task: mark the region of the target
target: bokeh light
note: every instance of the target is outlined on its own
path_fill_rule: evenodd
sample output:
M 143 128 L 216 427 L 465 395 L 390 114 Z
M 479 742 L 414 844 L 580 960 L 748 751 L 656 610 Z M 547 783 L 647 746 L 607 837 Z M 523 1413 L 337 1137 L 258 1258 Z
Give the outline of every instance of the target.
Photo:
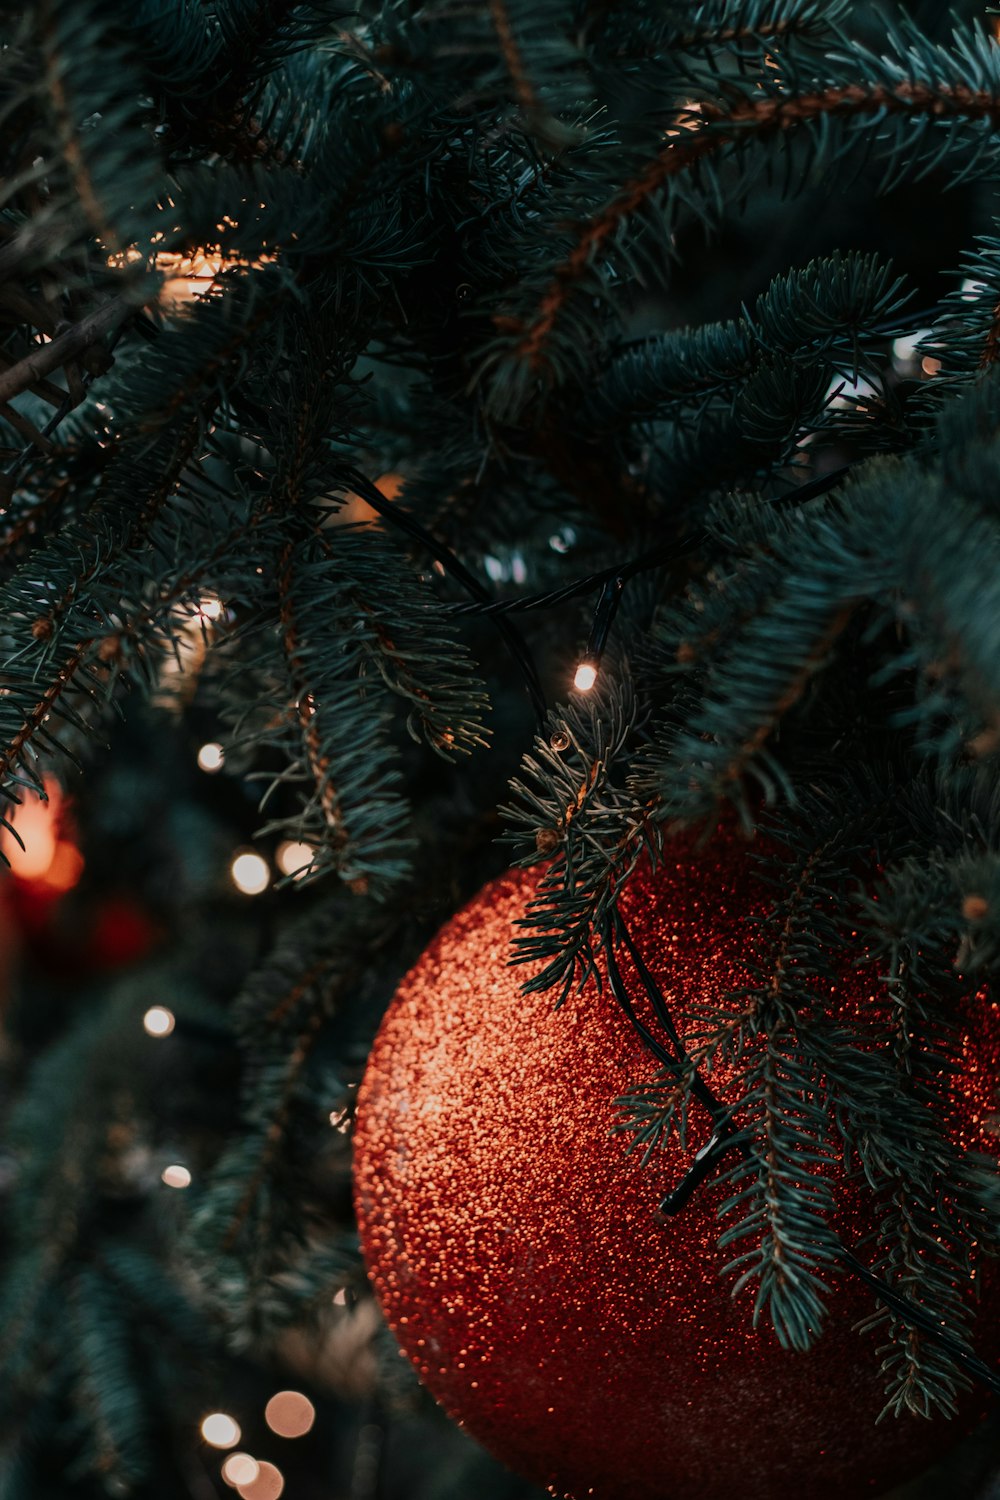
M 174 1014 L 167 1008 L 160 1006 L 153 1006 L 148 1009 L 143 1018 L 143 1027 L 147 1034 L 153 1037 L 166 1037 L 172 1033 L 176 1024 Z
M 258 1466 L 258 1472 L 255 1478 L 247 1483 L 237 1485 L 237 1492 L 243 1500 L 278 1500 L 284 1490 L 284 1478 L 277 1466 L 262 1460 Z
M 197 755 L 197 764 L 202 771 L 211 774 L 220 771 L 224 763 L 224 751 L 222 745 L 217 742 L 208 742 L 201 746 Z
M 283 875 L 302 875 L 311 864 L 315 852 L 313 846 L 303 842 L 289 840 L 281 843 L 276 852 L 276 862 Z
M 238 1452 L 228 1455 L 221 1468 L 221 1475 L 225 1483 L 233 1488 L 250 1485 L 258 1478 L 260 1466 L 257 1460 L 247 1453 Z
M 230 869 L 231 877 L 236 888 L 242 893 L 248 895 L 257 895 L 266 890 L 270 882 L 270 872 L 267 862 L 257 852 L 245 851 L 234 856 Z
M 230 1415 L 220 1412 L 214 1412 L 205 1416 L 200 1425 L 201 1435 L 205 1442 L 214 1447 L 221 1449 L 232 1448 L 241 1440 L 241 1430 L 239 1424 Z
M 277 1393 L 269 1400 L 265 1408 L 265 1420 L 273 1432 L 284 1438 L 297 1438 L 309 1432 L 315 1420 L 315 1406 L 305 1395 L 297 1391 L 285 1390 Z

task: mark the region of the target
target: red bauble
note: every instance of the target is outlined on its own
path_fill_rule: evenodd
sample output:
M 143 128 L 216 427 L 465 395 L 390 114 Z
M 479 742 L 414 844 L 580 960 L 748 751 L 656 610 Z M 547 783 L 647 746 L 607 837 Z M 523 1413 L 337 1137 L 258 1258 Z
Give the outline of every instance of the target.
M 448 923 L 402 984 L 379 1032 L 359 1096 L 355 1139 L 357 1207 L 369 1273 L 389 1323 L 432 1394 L 468 1431 L 513 1468 L 559 1493 L 615 1500 L 779 1500 L 870 1495 L 919 1471 L 957 1440 L 963 1425 L 906 1416 L 874 1424 L 884 1402 L 875 1335 L 860 1336 L 851 1327 L 876 1305 L 863 1284 L 845 1275 L 833 1281 L 823 1336 L 807 1355 L 783 1351 L 769 1326 L 751 1327 L 751 1294 L 732 1299 L 730 1280 L 720 1279 L 717 1209 L 728 1191 L 711 1179 L 666 1227 L 653 1218 L 659 1199 L 683 1177 L 691 1156 L 672 1145 L 644 1168 L 609 1131 L 617 1098 L 656 1066 L 608 993 L 589 986 L 555 1013 L 551 995 L 521 995 L 525 969 L 508 967 L 513 922 L 523 915 L 537 876 L 516 873 L 490 884 Z M 740 839 L 722 833 L 700 854 L 678 843 L 655 873 L 640 868 L 622 897 L 627 922 L 682 1028 L 692 1004 L 747 984 L 746 957 L 768 907 Z M 984 1145 L 976 1120 L 993 1111 L 1000 1041 L 996 1007 L 990 1006 L 956 1085 L 968 1145 Z M 841 1184 L 837 1227 L 854 1244 L 870 1224 L 871 1209 L 856 1183 Z M 846 962 L 834 1004 L 857 1014 L 876 982 Z M 965 1426 L 985 1404 L 977 1390 L 962 1405 Z M 729 1075 L 718 1068 L 712 1086 L 723 1091 Z

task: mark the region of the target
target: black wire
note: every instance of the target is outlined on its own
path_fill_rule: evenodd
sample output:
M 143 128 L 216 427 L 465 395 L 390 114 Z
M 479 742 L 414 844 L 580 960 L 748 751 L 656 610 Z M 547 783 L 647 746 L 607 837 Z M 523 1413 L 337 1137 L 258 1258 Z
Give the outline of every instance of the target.
M 660 1060 L 675 1061 L 690 1067 L 690 1057 L 674 1024 L 661 989 L 646 965 L 633 940 L 620 911 L 615 910 L 615 925 L 636 967 L 640 980 L 653 1008 L 654 1013 L 674 1045 L 674 1059 L 666 1058 Z M 692 1093 L 710 1113 L 714 1124 L 718 1126 L 730 1117 L 730 1112 L 712 1091 L 698 1072 L 694 1070 L 691 1087 Z M 621 986 L 621 977 L 615 961 L 617 981 Z M 610 950 L 613 957 L 613 943 Z
M 625 586 L 626 578 L 620 573 L 605 582 L 595 611 L 591 630 L 583 660 L 592 664 L 595 668 L 599 666 L 603 653 Z
M 698 530 L 645 552 L 629 562 L 615 564 L 557 589 L 511 599 L 490 600 L 487 604 L 465 604 L 455 607 L 454 614 L 496 615 L 550 608 L 568 600 L 589 593 L 618 578 L 624 583 L 637 574 L 681 557 L 702 546 L 707 538 L 706 531 Z
M 484 603 L 475 602 L 454 606 L 454 615 L 479 615 L 494 616 L 552 608 L 573 598 L 583 596 L 619 578 L 623 584 L 636 575 L 680 558 L 703 547 L 709 535 L 704 529 L 698 529 L 646 551 L 628 562 L 617 563 L 556 589 L 515 598 L 491 599 Z M 792 489 L 770 503 L 779 507 L 803 504 L 827 492 L 841 482 L 850 472 L 852 465 L 845 465 Z
M 604 944 L 609 981 L 613 994 L 632 1025 L 647 1046 L 661 1062 L 672 1069 L 679 1064 L 690 1066 L 690 1058 L 674 1025 L 662 994 L 634 944 L 623 917 L 616 909 L 613 920 L 614 932 L 606 927 Z M 688 1171 L 674 1189 L 661 1200 L 655 1217 L 662 1223 L 686 1206 L 697 1189 L 707 1178 L 724 1155 L 736 1145 L 746 1152 L 746 1143 L 736 1139 L 737 1132 L 729 1111 L 713 1093 L 697 1071 L 693 1069 L 690 1090 L 711 1114 L 715 1127 L 709 1140 L 697 1152 Z M 632 957 L 656 1016 L 673 1043 L 673 1053 L 665 1048 L 638 1017 L 620 972 L 615 951 L 615 937 L 620 937 Z
M 690 1066 L 690 1058 L 670 1014 L 663 992 L 642 958 L 619 910 L 615 910 L 612 921 L 606 924 L 604 945 L 609 983 L 616 1000 L 647 1047 L 662 1063 L 674 1070 L 680 1064 Z M 661 1223 L 684 1208 L 724 1156 L 736 1148 L 749 1158 L 751 1153 L 745 1134 L 736 1127 L 730 1109 L 716 1096 L 695 1068 L 690 1091 L 710 1113 L 715 1128 L 710 1139 L 700 1148 L 683 1178 L 659 1205 L 655 1216 Z M 1000 1394 L 1000 1375 L 967 1349 L 924 1308 L 896 1290 L 863 1263 L 846 1245 L 838 1246 L 838 1258 L 842 1265 L 872 1290 L 878 1299 L 906 1324 L 919 1328 L 949 1353 L 957 1365 L 995 1393 Z M 639 1018 L 623 980 L 614 949 L 615 939 L 620 938 L 629 953 L 657 1019 L 673 1045 L 671 1050 L 665 1047 Z
M 959 1366 L 994 1392 L 1000 1394 L 1000 1375 L 967 1349 L 925 1309 L 891 1287 L 867 1267 L 845 1246 L 841 1246 L 839 1252 L 842 1263 L 871 1289 L 902 1321 L 920 1328 L 950 1353 Z
M 492 602 L 485 587 L 448 548 L 423 527 L 411 514 L 387 499 L 366 476 L 352 469 L 342 471 L 345 480 L 374 510 L 392 524 L 422 544 L 450 575 L 481 603 L 488 606 Z M 532 656 L 516 628 L 501 616 L 497 616 L 496 625 L 521 673 L 530 696 L 540 725 L 544 727 L 548 707 Z

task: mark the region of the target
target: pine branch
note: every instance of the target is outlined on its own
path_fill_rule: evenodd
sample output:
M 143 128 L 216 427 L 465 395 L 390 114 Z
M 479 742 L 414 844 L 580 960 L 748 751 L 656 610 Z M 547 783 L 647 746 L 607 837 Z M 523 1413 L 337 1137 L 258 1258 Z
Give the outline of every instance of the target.
M 902 282 L 870 255 L 835 255 L 777 278 L 742 319 L 654 336 L 635 344 L 613 360 L 588 401 L 588 416 L 607 428 L 624 421 L 639 422 L 674 408 L 693 406 L 697 420 L 720 398 L 728 407 L 756 372 L 775 362 L 791 381 L 813 373 L 817 366 L 844 370 L 856 381 L 868 366 L 870 346 L 892 334 L 902 306 Z
M 984 41 L 978 52 L 956 56 L 931 49 L 916 53 L 899 37 L 900 57 L 866 58 L 872 74 L 870 81 L 797 81 L 793 78 L 746 93 L 730 86 L 725 104 L 709 98 L 675 114 L 665 145 L 636 169 L 610 200 L 574 225 L 570 250 L 556 266 L 530 311 L 519 288 L 516 305 L 524 310 L 498 313 L 493 318 L 500 335 L 482 368 L 481 378 L 490 377 L 490 398 L 499 416 L 515 415 L 540 381 L 545 389 L 565 379 L 554 340 L 567 306 L 582 287 L 601 291 L 593 272 L 603 254 L 621 254 L 616 241 L 650 204 L 656 204 L 675 178 L 686 176 L 724 151 L 735 151 L 740 159 L 749 147 L 806 133 L 812 148 L 835 157 L 843 148 L 830 136 L 833 124 L 869 130 L 896 121 L 921 121 L 923 139 L 933 124 L 969 125 L 973 163 L 988 147 L 974 134 L 977 123 L 1000 121 L 1000 88 L 995 81 L 996 63 Z M 922 165 L 920 149 L 907 134 L 907 170 L 916 171 Z M 889 144 L 890 175 L 902 167 Z M 941 150 L 948 149 L 948 136 L 942 137 Z
M 550 716 L 550 738 L 535 738 L 535 752 L 524 757 L 521 776 L 509 784 L 517 800 L 501 810 L 513 830 L 505 838 L 522 849 L 518 864 L 546 863 L 535 895 L 528 904 L 528 915 L 516 924 L 528 930 L 515 940 L 514 963 L 546 963 L 524 985 L 529 991 L 557 988 L 557 1005 L 562 1003 L 573 988 L 598 975 L 596 952 L 618 893 L 638 859 L 647 838 L 644 809 L 629 796 L 613 775 L 635 726 L 635 707 L 626 686 L 615 686 L 605 694 L 599 690 Z
M 324 1276 L 326 1290 L 351 1262 L 343 1243 L 335 1242 L 323 1248 L 310 1241 L 315 1157 L 330 1145 L 329 1100 L 334 1094 L 317 1059 L 317 1045 L 346 997 L 360 985 L 374 949 L 385 940 L 386 917 L 371 907 L 361 913 L 355 900 L 348 910 L 302 918 L 285 932 L 269 958 L 250 978 L 237 1004 L 237 1021 L 245 1062 L 242 1085 L 243 1133 L 219 1157 L 191 1223 L 187 1249 L 198 1263 L 217 1268 L 208 1281 L 216 1308 L 237 1347 L 297 1315 Z

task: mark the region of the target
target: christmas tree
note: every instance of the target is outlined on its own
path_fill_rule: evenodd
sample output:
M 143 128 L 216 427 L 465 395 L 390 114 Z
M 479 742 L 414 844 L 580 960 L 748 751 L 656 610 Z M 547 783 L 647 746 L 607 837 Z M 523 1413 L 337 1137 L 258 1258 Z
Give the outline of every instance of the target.
M 533 1497 L 709 1495 L 738 1472 L 746 1495 L 983 1494 L 1000 1461 L 987 1407 L 1000 1385 L 996 1324 L 1000 1025 L 989 985 L 1000 956 L 1000 236 L 1000 24 L 981 6 L 802 0 L 364 0 L 36 0 L 4 8 L 0 62 L 0 730 L 2 982 L 0 986 L 0 1500 Z

